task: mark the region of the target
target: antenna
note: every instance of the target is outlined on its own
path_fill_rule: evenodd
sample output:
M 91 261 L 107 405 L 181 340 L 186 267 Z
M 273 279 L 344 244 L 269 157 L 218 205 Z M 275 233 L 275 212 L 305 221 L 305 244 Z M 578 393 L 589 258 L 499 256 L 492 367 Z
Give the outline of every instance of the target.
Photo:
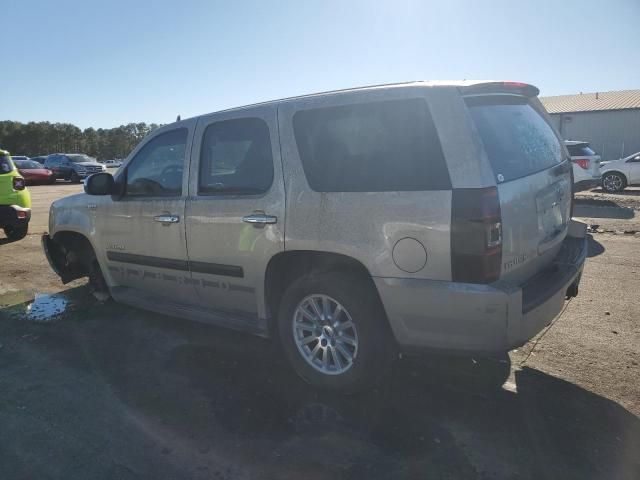
M 181 119 L 180 115 L 178 115 L 176 119 L 176 122 L 179 122 Z

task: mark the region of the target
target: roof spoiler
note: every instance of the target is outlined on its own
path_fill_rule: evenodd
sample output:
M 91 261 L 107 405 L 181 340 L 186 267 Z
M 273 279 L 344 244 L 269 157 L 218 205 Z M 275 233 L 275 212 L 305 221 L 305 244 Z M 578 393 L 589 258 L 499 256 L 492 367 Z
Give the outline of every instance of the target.
M 459 87 L 460 92 L 464 95 L 500 94 L 498 93 L 517 94 L 529 97 L 535 97 L 540 93 L 538 88 L 530 84 L 520 82 L 506 81 L 501 82 L 489 82 L 479 83 L 463 87 Z

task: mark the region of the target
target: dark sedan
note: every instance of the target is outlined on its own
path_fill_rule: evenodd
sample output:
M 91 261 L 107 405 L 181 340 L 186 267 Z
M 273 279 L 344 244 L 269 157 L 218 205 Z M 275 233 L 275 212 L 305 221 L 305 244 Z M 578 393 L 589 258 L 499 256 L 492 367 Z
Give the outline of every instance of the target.
M 14 163 L 20 173 L 28 184 L 50 184 L 55 182 L 55 178 L 51 170 L 45 168 L 38 162 L 31 160 L 14 160 Z

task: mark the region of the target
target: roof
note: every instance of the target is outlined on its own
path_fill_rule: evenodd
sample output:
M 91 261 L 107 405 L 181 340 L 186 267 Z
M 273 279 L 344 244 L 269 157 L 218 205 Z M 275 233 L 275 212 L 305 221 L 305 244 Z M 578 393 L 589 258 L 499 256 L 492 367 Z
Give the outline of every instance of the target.
M 524 83 L 508 81 L 484 80 L 434 80 L 430 81 L 413 81 L 383 84 L 356 87 L 319 92 L 277 99 L 239 106 L 199 115 L 162 126 L 163 130 L 166 125 L 174 125 L 194 118 L 198 118 L 217 113 L 231 112 L 243 110 L 249 108 L 297 100 L 357 91 L 368 91 L 380 89 L 388 89 L 410 87 L 441 87 L 468 88 L 485 85 L 489 86 L 496 85 L 510 85 L 512 87 L 528 87 L 534 89 L 534 94 L 537 95 L 539 91 L 537 87 Z
M 539 98 L 549 113 L 561 113 L 614 110 L 631 109 L 640 109 L 640 89 L 636 90 L 627 90 L 603 92 L 585 93 L 570 95 L 566 95 L 543 97 Z

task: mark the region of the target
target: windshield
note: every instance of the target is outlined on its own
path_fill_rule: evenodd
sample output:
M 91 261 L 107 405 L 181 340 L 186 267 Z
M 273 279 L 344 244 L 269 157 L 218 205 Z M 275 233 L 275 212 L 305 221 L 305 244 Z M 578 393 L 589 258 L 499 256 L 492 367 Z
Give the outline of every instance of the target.
M 526 98 L 518 97 L 491 97 L 472 97 L 466 101 L 470 112 L 498 181 L 502 182 L 517 179 L 540 171 L 562 162 L 562 148 L 559 140 L 545 119 L 531 106 Z
M 29 160 L 15 160 L 14 158 L 14 163 L 18 169 L 41 169 L 42 165 L 37 162 Z
M 72 162 L 75 163 L 83 163 L 87 162 L 96 163 L 96 159 L 83 154 L 69 154 L 65 156 Z

